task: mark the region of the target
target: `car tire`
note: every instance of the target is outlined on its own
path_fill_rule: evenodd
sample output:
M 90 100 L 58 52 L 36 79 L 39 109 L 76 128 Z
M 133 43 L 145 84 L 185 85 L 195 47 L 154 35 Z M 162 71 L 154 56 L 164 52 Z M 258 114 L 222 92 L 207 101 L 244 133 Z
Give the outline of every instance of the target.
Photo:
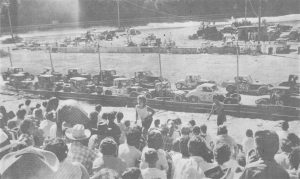
M 183 86 L 181 83 L 176 83 L 175 87 L 176 85 L 176 89 L 181 90 Z
M 199 99 L 197 96 L 192 96 L 190 97 L 189 98 L 189 102 L 194 103 L 198 103 Z
M 106 90 L 104 94 L 110 96 L 112 95 L 112 91 L 108 90 Z
M 262 87 L 258 89 L 258 95 L 267 95 L 268 93 L 268 89 L 266 87 Z

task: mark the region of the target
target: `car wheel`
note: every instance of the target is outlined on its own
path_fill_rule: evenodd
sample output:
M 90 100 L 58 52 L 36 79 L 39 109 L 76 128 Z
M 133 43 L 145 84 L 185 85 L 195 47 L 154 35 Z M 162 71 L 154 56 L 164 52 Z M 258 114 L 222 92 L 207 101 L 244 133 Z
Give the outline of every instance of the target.
M 268 93 L 268 89 L 265 87 L 261 87 L 260 89 L 259 87 L 258 94 L 259 95 L 267 95 Z
M 105 95 L 112 95 L 112 91 L 108 90 L 106 90 L 105 93 Z
M 181 90 L 183 85 L 180 83 L 176 83 L 176 89 Z
M 129 96 L 135 98 L 139 95 L 138 93 L 133 91 L 134 92 L 131 92 Z
M 189 99 L 190 102 L 193 103 L 197 103 L 199 99 L 197 96 L 191 96 Z
M 177 102 L 182 102 L 182 100 L 181 96 L 177 95 L 174 97 L 174 101 Z

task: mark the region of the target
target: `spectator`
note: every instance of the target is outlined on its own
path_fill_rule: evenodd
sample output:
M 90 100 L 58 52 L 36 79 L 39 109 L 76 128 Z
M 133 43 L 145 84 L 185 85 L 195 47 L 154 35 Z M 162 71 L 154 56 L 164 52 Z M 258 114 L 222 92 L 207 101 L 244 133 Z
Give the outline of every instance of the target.
M 174 164 L 175 164 L 175 168 L 174 179 L 180 179 L 180 172 L 185 164 L 188 160 L 189 159 L 188 144 L 190 138 L 187 136 L 183 136 L 185 137 L 180 138 L 179 144 L 180 152 L 181 155 L 178 157 L 174 157 L 172 156 Z
M 247 157 L 249 152 L 249 151 L 255 148 L 254 143 L 253 135 L 253 131 L 251 129 L 247 129 L 246 133 L 246 137 L 244 138 L 242 143 L 243 149 L 244 152 Z
M 48 112 L 45 115 L 46 120 L 43 120 L 40 124 L 40 125 L 39 129 L 43 131 L 43 134 L 44 138 L 52 138 L 56 137 L 52 135 L 51 137 L 50 132 L 50 130 L 53 125 L 56 125 L 56 113 L 52 111 Z
M 46 145 L 45 150 L 48 151 L 53 152 L 56 156 L 60 162 L 58 170 L 55 174 L 54 178 L 60 179 L 58 178 L 65 179 L 89 179 L 89 176 L 87 171 L 82 164 L 74 162 L 71 162 L 71 161 L 67 159 L 68 152 L 68 148 L 64 141 L 60 139 L 55 139 Z
M 115 143 L 116 141 L 118 145 L 120 144 L 119 141 L 121 134 L 121 130 L 119 126 L 114 122 L 116 116 L 115 116 L 114 112 L 110 112 L 112 113 L 109 113 L 108 118 L 108 128 L 107 135 L 113 137 L 115 141 Z
M 169 132 L 169 128 L 165 126 L 164 125 L 161 129 L 161 133 L 163 138 L 163 148 L 164 150 L 169 152 L 172 148 L 173 141 L 172 137 L 168 136 L 170 135 Z
M 213 149 L 214 145 L 214 143 L 211 136 L 207 133 L 207 126 L 204 124 L 200 126 L 200 130 L 201 134 L 200 135 L 206 142 L 207 146 L 211 149 Z
M 125 135 L 126 127 L 124 123 L 123 124 L 122 120 L 124 117 L 123 113 L 122 112 L 118 112 L 116 115 L 117 121 L 117 123 L 116 123 L 119 127 L 121 131 L 120 141 L 120 145 L 121 144 L 125 143 L 126 138 Z
M 300 162 L 300 148 L 298 147 L 297 147 L 293 149 L 290 154 L 288 158 L 289 159 L 290 169 L 288 171 L 290 175 L 290 178 L 293 179 L 299 179 L 300 177 L 299 172 L 300 172 L 299 168 Z
M 195 136 L 199 136 L 200 135 L 200 131 L 201 131 L 199 126 L 194 126 L 192 130 L 193 135 Z
M 126 170 L 127 166 L 125 162 L 121 159 L 118 156 L 118 146 L 116 142 L 110 137 L 107 137 L 101 141 L 100 147 L 100 151 L 102 155 L 97 158 L 96 159 L 93 164 L 93 171 L 97 176 L 97 174 L 100 170 L 104 168 L 108 168 L 113 170 L 117 172 L 120 175 Z
M 48 102 L 47 101 L 43 101 L 42 104 L 41 108 L 42 110 L 42 114 L 44 115 L 46 111 L 46 109 Z
M 8 115 L 8 114 L 5 107 L 4 106 L 0 106 L 0 114 L 2 114 L 2 117 L 0 122 L 1 122 L 0 126 L 1 128 L 7 125 L 7 121 L 9 120 Z
M 119 148 L 119 157 L 126 162 L 128 168 L 129 167 L 137 167 L 141 158 L 141 151 L 138 150 L 135 146 L 139 145 L 140 137 L 139 131 L 135 129 L 130 129 L 126 134 L 126 143 L 120 145 Z
M 32 113 L 33 113 L 33 115 L 35 119 L 35 120 L 39 121 L 43 120 L 43 112 L 41 108 L 41 104 L 39 103 L 37 103 L 35 108 Z
M 92 135 L 97 133 L 97 128 L 96 128 L 98 121 L 98 112 L 94 111 L 95 112 L 91 112 L 89 115 L 89 121 L 88 121 L 86 126 L 87 126 L 88 129 L 91 130 Z
M 119 175 L 115 170 L 107 168 L 103 168 L 92 177 L 90 178 L 93 179 L 120 179 L 120 176 Z
M 159 160 L 158 154 L 156 150 L 152 148 L 148 148 L 145 152 L 144 154 L 145 162 L 147 163 L 147 167 L 146 168 L 141 170 L 142 175 L 143 179 L 151 179 L 156 178 L 163 179 L 167 179 L 166 172 L 163 170 L 159 170 L 161 169 L 156 168 L 158 160 Z
M 93 162 L 97 156 L 95 152 L 92 150 L 88 148 L 88 139 L 91 135 L 91 133 L 87 128 L 86 130 L 82 124 L 77 124 L 72 127 L 74 128 L 68 128 L 66 131 L 66 136 L 70 141 L 71 139 L 71 144 L 69 148 L 68 159 L 72 161 L 73 162 L 78 162 L 82 164 L 87 170 L 89 174 L 92 174 L 92 168 Z
M 12 121 L 12 123 L 15 123 L 16 127 L 19 128 L 21 123 L 24 119 L 26 114 L 26 110 L 24 109 L 19 109 L 16 114 L 17 118 L 16 119 L 12 119 L 8 121 L 9 124 L 9 121 Z
M 55 172 L 59 169 L 59 162 L 56 156 L 51 152 L 43 150 L 33 147 L 28 147 L 21 150 L 7 154 L 3 157 L 0 163 L 0 173 L 2 179 L 41 179 L 39 178 L 46 179 L 54 179 Z
M 240 178 L 241 179 L 264 179 L 262 178 L 271 179 L 288 179 L 289 177 L 288 173 L 278 164 L 274 161 L 274 156 L 277 152 L 279 148 L 279 138 L 277 134 L 275 132 L 267 130 L 263 130 L 261 131 L 257 131 L 255 134 L 255 138 L 256 150 L 258 154 L 259 158 L 259 160 L 249 164 L 246 166 L 244 171 Z
M 183 126 L 181 129 L 181 137 L 178 138 L 174 140 L 173 144 L 173 148 L 179 148 L 180 139 L 184 137 L 189 137 L 189 136 L 191 132 L 191 130 L 189 126 Z
M 140 169 L 135 167 L 130 167 L 132 168 L 127 168 L 126 171 L 124 171 L 122 175 L 122 179 L 141 179 L 141 173 Z
M 46 107 L 46 111 L 44 112 L 57 111 L 59 103 L 59 100 L 57 98 L 53 97 L 54 98 L 50 98 L 48 102 Z
M 31 115 L 32 113 L 30 103 L 31 105 L 31 101 L 32 100 L 29 99 L 25 100 L 25 104 L 24 108 L 26 111 L 26 115 Z
M 294 133 L 289 133 L 287 137 L 287 138 L 291 143 L 292 147 L 296 147 L 300 146 L 300 140 L 298 136 Z
M 220 166 L 222 170 L 230 169 L 231 172 L 228 174 L 226 179 L 233 179 L 234 177 L 234 173 L 239 166 L 236 160 L 231 159 L 231 150 L 229 145 L 227 144 L 219 144 L 215 146 L 214 153 L 215 161 L 217 162 L 218 166 Z
M 100 144 L 103 139 L 107 137 L 108 126 L 106 121 L 102 120 L 101 119 L 98 123 L 97 128 L 97 134 L 92 135 L 89 140 L 88 147 L 93 150 L 98 149 L 99 149 Z
M 33 135 L 34 129 L 35 127 L 33 121 L 29 119 L 26 119 L 22 121 L 20 127 L 20 132 L 21 134 L 18 139 L 19 141 L 26 144 L 26 146 L 35 146 L 34 136 Z
M 189 123 L 191 130 L 196 124 L 195 120 L 190 120 Z
M 222 125 L 218 127 L 218 130 L 216 138 L 215 145 L 218 145 L 220 143 L 224 143 L 229 145 L 231 149 L 231 153 L 233 158 L 236 156 L 238 149 L 237 144 L 234 139 L 230 136 L 228 135 L 228 131 L 226 126 L 224 125 Z
M 194 179 L 203 178 L 205 177 L 204 172 L 205 171 L 213 167 L 213 164 L 208 162 L 210 160 L 211 155 L 209 150 L 206 145 L 205 141 L 199 136 L 192 136 L 188 143 L 188 149 L 190 156 L 190 157 L 186 163 L 182 166 L 182 170 L 177 172 L 179 172 L 179 177 L 177 178 L 186 179 Z
M 287 137 L 289 133 L 288 128 L 289 130 L 289 125 L 288 121 L 285 121 L 281 123 L 281 130 L 278 130 L 277 132 L 279 139 L 279 150 L 280 152 L 281 148 L 282 139 L 287 139 Z
M 144 169 L 148 167 L 148 163 L 145 160 L 145 154 L 144 154 L 147 150 L 148 148 L 152 148 L 156 150 L 157 150 L 158 156 L 158 160 L 156 163 L 156 168 L 161 170 L 165 170 L 167 172 L 169 168 L 167 159 L 166 158 L 166 153 L 163 149 L 162 151 L 163 143 L 163 138 L 160 131 L 156 130 L 151 130 L 153 131 L 149 131 L 147 143 L 147 146 L 143 148 L 141 161 L 140 168 L 143 169 Z
M 292 146 L 290 141 L 286 139 L 282 139 L 281 144 L 281 152 L 275 155 L 275 161 L 285 169 L 288 170 L 290 167 L 289 158 L 289 154 L 290 154 L 292 150 Z

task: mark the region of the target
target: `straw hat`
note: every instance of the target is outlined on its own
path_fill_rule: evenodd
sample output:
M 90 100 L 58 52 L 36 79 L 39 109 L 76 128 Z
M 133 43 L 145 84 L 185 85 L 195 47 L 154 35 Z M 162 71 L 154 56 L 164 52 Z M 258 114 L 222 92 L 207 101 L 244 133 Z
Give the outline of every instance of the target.
M 37 148 L 31 147 L 27 147 L 27 148 L 14 152 L 9 153 L 4 156 L 0 162 L 0 175 L 4 178 L 11 178 L 18 179 L 25 178 L 43 178 L 50 179 L 53 174 L 58 170 L 59 166 L 59 162 L 56 156 L 51 152 L 45 151 Z
M 65 133 L 67 137 L 68 138 L 72 140 L 83 140 L 89 138 L 91 135 L 91 131 L 87 129 L 86 130 L 82 124 L 77 124 L 72 127 L 74 128 L 68 128 Z

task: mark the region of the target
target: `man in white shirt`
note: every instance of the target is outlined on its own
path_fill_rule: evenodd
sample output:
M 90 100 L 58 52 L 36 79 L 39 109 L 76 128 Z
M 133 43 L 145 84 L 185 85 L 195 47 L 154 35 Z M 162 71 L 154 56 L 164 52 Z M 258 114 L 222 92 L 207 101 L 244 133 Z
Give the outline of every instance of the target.
M 194 136 L 189 140 L 188 147 L 188 152 L 189 150 L 190 157 L 186 163 L 182 166 L 182 170 L 178 171 L 181 175 L 177 178 L 186 179 L 200 179 L 205 177 L 204 172 L 205 171 L 213 167 L 214 166 L 212 163 L 208 163 L 207 160 L 208 160 L 209 152 L 205 142 L 200 136 Z
M 244 154 L 245 152 L 246 158 L 247 159 L 248 154 L 250 150 L 255 149 L 253 134 L 253 131 L 250 129 L 249 128 L 246 132 L 246 138 L 244 138 L 242 143 Z
M 279 138 L 279 151 L 281 151 L 281 142 L 283 139 L 287 139 L 287 137 L 289 133 L 288 128 L 289 130 L 289 123 L 287 121 L 283 121 L 285 122 L 282 122 L 281 126 L 281 130 L 276 131 L 277 134 Z
M 167 179 L 166 172 L 166 171 L 156 168 L 156 164 L 158 160 L 158 155 L 156 150 L 152 148 L 148 148 L 145 152 L 143 157 L 145 158 L 145 161 L 148 165 L 148 167 L 144 169 L 141 170 L 142 175 L 143 179 Z
M 118 154 L 120 158 L 126 162 L 128 168 L 129 167 L 137 167 L 137 164 L 141 157 L 141 151 L 140 151 L 135 147 L 139 142 L 140 138 L 139 137 L 139 131 L 138 131 L 134 129 L 130 129 L 126 134 L 126 141 L 125 143 L 120 145 Z
M 213 139 L 212 138 L 207 132 L 207 126 L 204 124 L 200 126 L 201 137 L 203 137 L 206 142 L 207 146 L 211 149 L 213 149 L 214 145 Z
M 40 124 L 40 125 L 39 129 L 43 131 L 43 134 L 44 138 L 51 138 L 54 136 L 51 137 L 50 132 L 50 131 L 52 127 L 52 126 L 56 125 L 55 118 L 56 120 L 55 112 L 49 112 L 44 116 L 46 116 L 46 120 L 43 120 Z

